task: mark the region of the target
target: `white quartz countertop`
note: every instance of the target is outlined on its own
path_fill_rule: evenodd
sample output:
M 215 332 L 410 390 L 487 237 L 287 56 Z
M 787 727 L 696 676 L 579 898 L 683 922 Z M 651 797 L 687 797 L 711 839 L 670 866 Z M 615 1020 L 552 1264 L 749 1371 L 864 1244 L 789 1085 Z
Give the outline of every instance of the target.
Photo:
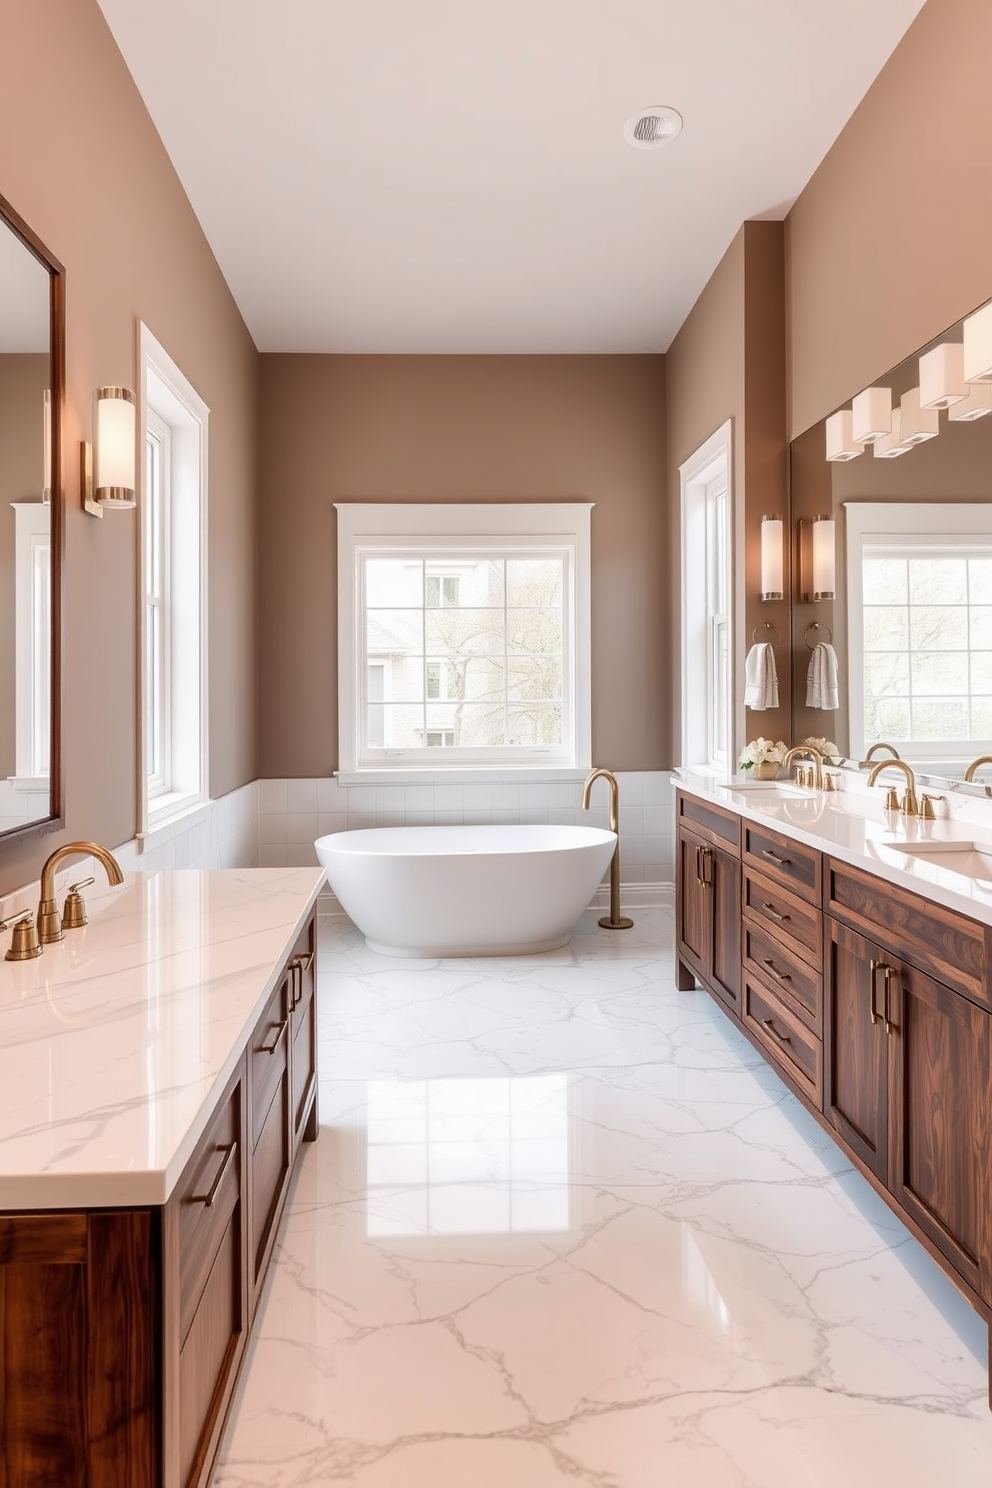
M 129 873 L 120 889 L 93 888 L 86 894 L 90 922 L 30 962 L 0 962 L 0 1210 L 153 1206 L 167 1200 L 256 1024 L 323 884 L 323 869 L 282 869 Z
M 675 783 L 682 790 L 775 829 L 851 865 L 988 925 L 992 925 L 992 870 L 988 878 L 968 876 L 899 849 L 906 846 L 967 841 L 992 851 L 992 817 L 985 802 L 937 802 L 938 820 L 927 821 L 883 810 L 884 789 L 866 789 L 859 781 L 835 792 L 807 791 L 785 796 L 750 788 L 736 789 L 734 781 L 722 785 L 683 769 L 677 773 Z

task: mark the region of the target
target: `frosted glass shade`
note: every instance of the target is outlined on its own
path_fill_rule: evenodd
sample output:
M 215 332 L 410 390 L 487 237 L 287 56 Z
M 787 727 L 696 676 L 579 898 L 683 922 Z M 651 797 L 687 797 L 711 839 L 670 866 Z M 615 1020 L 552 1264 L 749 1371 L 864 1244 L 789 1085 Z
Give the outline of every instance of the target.
M 920 388 L 913 388 L 903 395 L 900 404 L 900 444 L 917 445 L 937 436 L 939 432 L 939 413 L 937 408 L 922 408 L 920 401 Z
M 814 597 L 819 599 L 834 598 L 836 584 L 835 573 L 835 524 L 833 519 L 828 517 L 817 517 L 812 524 L 812 557 Z
M 876 458 L 891 459 L 908 453 L 913 446 L 901 441 L 901 408 L 896 408 L 891 411 L 891 430 L 888 434 L 876 439 L 873 445 L 873 453 Z
M 943 343 L 920 357 L 919 365 L 919 402 L 923 409 L 935 409 L 946 408 L 967 397 L 968 389 L 963 370 L 963 345 L 959 342 Z
M 783 549 L 783 522 L 779 516 L 764 516 L 761 523 L 761 600 L 777 600 L 783 597 L 784 570 Z
M 135 506 L 136 470 L 135 435 L 136 427 L 134 394 L 129 389 L 118 387 L 104 387 L 97 390 L 95 469 L 96 498 L 106 507 L 131 507 Z
M 854 440 L 852 428 L 852 410 L 842 409 L 828 417 L 826 424 L 826 457 L 828 461 L 839 462 L 851 460 L 862 454 L 864 445 Z
M 964 320 L 963 369 L 965 380 L 969 382 L 992 382 L 992 301 Z
M 953 422 L 974 420 L 992 414 L 992 383 L 975 382 L 969 385 L 969 390 L 966 397 L 948 408 L 948 419 Z
M 891 389 L 886 387 L 871 387 L 856 395 L 852 403 L 852 439 L 860 444 L 871 443 L 891 433 L 893 412 Z

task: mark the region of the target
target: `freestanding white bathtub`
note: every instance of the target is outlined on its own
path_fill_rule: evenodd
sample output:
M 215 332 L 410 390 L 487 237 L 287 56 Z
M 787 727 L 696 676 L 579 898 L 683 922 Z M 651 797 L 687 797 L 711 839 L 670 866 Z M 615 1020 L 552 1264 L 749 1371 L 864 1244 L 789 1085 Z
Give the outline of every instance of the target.
M 316 854 L 343 909 L 365 935 L 369 948 L 387 955 L 424 958 L 535 953 L 555 949 L 567 943 L 571 929 L 589 903 L 610 862 L 617 840 L 612 831 L 575 826 L 498 825 L 358 829 L 322 837 L 315 842 Z

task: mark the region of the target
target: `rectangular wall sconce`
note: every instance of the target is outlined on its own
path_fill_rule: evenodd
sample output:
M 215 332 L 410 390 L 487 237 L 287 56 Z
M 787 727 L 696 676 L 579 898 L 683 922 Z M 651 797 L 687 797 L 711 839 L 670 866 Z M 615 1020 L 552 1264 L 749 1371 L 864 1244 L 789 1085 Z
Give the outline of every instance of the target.
M 91 515 L 102 517 L 105 507 L 112 510 L 133 508 L 136 504 L 136 398 L 132 390 L 119 386 L 107 386 L 96 389 L 95 448 L 86 442 L 81 445 L 81 484 L 84 509 Z
M 856 458 L 863 453 L 864 445 L 853 438 L 853 415 L 851 409 L 842 409 L 829 416 L 826 422 L 826 460 L 834 462 L 842 462 Z
M 783 522 L 780 516 L 765 516 L 761 519 L 761 601 L 781 600 L 784 593 Z
M 969 382 L 992 382 L 992 301 L 963 321 L 963 369 L 965 380 Z
M 835 598 L 836 570 L 835 523 L 829 514 L 800 520 L 798 524 L 799 538 L 799 558 L 800 600 L 805 603 L 814 603 Z
M 852 403 L 852 439 L 859 444 L 871 443 L 891 433 L 893 412 L 891 389 L 886 387 L 870 387 L 857 394 Z
M 983 383 L 977 382 L 969 385 L 969 390 L 966 397 L 948 408 L 948 418 L 950 422 L 971 421 L 992 414 L 992 383 Z
M 42 503 L 47 504 L 51 503 L 52 437 L 51 390 L 46 388 L 43 393 L 43 474 Z
M 904 445 L 916 445 L 927 441 L 937 436 L 939 432 L 939 413 L 937 408 L 922 408 L 920 401 L 920 388 L 912 388 L 903 395 L 900 402 L 900 443 Z
M 964 376 L 963 363 L 963 345 L 959 343 L 943 343 L 922 356 L 919 361 L 919 405 L 925 409 L 947 408 L 967 397 L 969 389 Z
M 873 453 L 875 458 L 891 459 L 908 453 L 913 446 L 901 440 L 901 410 L 898 406 L 891 412 L 891 429 L 890 433 L 879 438 L 873 443 Z

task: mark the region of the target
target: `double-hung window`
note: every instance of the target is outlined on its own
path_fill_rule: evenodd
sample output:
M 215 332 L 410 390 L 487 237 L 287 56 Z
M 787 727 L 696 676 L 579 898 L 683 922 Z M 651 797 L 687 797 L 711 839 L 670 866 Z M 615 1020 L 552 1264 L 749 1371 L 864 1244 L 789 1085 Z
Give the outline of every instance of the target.
M 339 503 L 339 735 L 341 771 L 441 768 L 585 768 L 589 762 L 589 504 L 383 505 Z

